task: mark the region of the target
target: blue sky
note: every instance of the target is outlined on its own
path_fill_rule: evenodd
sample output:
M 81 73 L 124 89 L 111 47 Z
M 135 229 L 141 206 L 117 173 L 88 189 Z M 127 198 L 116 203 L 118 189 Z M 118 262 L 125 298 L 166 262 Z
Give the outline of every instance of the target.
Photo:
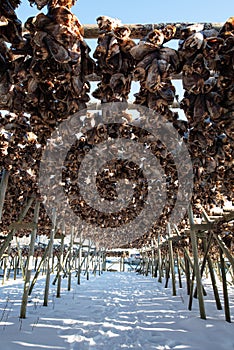
M 176 0 L 169 0 L 165 1 L 149 0 L 138 1 L 130 0 L 78 0 L 72 10 L 78 17 L 83 24 L 94 23 L 96 18 L 101 15 L 107 15 L 112 17 L 116 17 L 121 19 L 123 23 L 140 23 L 177 22 L 186 21 L 193 22 L 223 22 L 229 17 L 234 15 L 234 4 L 233 0 L 224 0 L 220 1 L 210 0 L 198 0 L 194 1 Z M 20 19 L 24 22 L 28 16 L 32 16 L 39 12 L 38 11 L 35 6 L 30 7 L 28 0 L 22 0 L 22 3 L 17 11 Z

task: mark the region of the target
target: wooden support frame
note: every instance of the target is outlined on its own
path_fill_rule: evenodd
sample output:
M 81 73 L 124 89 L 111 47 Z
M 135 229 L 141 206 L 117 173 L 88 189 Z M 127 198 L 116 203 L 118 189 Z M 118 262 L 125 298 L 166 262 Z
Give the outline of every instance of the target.
M 0 260 L 2 256 L 9 244 L 16 232 L 16 229 L 12 229 L 8 234 L 2 245 L 0 249 Z M 18 222 L 22 221 L 27 214 L 28 211 L 32 205 L 34 199 L 32 196 L 28 201 L 25 206 L 22 210 L 21 214 L 19 215 Z
M 36 282 L 41 270 L 41 268 L 48 254 L 49 249 L 49 245 L 47 245 L 47 246 L 44 253 L 38 266 L 32 281 L 29 289 L 29 295 L 31 295 L 33 288 Z
M 199 266 L 197 243 L 196 232 L 193 227 L 194 225 L 194 221 L 192 209 L 192 207 L 190 204 L 188 211 L 189 220 L 190 224 L 190 233 L 194 262 L 194 271 L 196 279 L 198 296 L 199 306 L 200 312 L 200 316 L 202 319 L 206 319 L 205 305 L 204 304 L 203 291 L 201 277 Z
M 215 240 L 216 240 L 219 246 L 228 259 L 232 267 L 234 273 L 234 259 L 232 255 L 229 251 L 219 234 L 214 233 L 213 236 Z M 218 219 L 216 222 L 216 224 L 221 221 L 230 221 L 234 219 L 234 213 L 232 210 L 231 212 L 226 214 L 221 218 L 223 219 Z M 208 224 L 213 224 L 214 226 L 214 222 L 211 221 L 210 218 L 202 206 L 201 210 L 202 209 L 203 216 L 205 220 Z M 214 228 L 214 227 L 215 226 L 211 227 Z

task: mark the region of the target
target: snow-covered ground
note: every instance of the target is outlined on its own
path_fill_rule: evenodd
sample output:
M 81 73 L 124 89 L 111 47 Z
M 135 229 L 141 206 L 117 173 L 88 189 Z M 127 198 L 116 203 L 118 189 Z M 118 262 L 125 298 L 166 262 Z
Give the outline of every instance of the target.
M 72 290 L 67 292 L 67 279 L 62 280 L 62 294 L 60 299 L 56 298 L 56 287 L 51 284 L 50 295 L 50 302 L 48 307 L 42 307 L 45 278 L 42 276 L 37 283 L 32 295 L 29 299 L 26 319 L 19 319 L 20 308 L 22 293 L 22 281 L 10 281 L 5 285 L 0 287 L 0 349 L 9 350 L 63 349 L 94 350 L 145 349 L 143 350 L 158 349 L 229 350 L 234 349 L 234 323 L 225 323 L 223 311 L 217 311 L 210 286 L 207 281 L 206 288 L 208 294 L 205 298 L 207 320 L 200 320 L 197 300 L 194 300 L 192 312 L 187 310 L 187 297 L 185 287 L 177 290 L 177 296 L 171 297 L 171 288 L 165 289 L 164 284 L 159 284 L 156 279 L 139 275 L 134 272 L 106 272 L 99 276 L 91 275 L 88 282 L 83 275 L 81 285 L 77 285 L 75 276 L 73 276 Z M 230 289 L 230 298 L 231 314 L 234 320 L 234 290 Z

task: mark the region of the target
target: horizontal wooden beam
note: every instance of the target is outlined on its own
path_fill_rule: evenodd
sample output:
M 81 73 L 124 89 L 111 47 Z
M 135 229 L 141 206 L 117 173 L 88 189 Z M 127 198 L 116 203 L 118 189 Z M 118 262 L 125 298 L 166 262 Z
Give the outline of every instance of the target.
M 159 23 L 157 24 L 123 24 L 127 26 L 128 26 L 131 31 L 131 38 L 134 39 L 142 39 L 151 31 L 155 29 L 160 29 L 166 26 L 167 25 L 175 25 L 177 29 L 175 35 L 175 39 L 180 39 L 181 37 L 181 30 L 188 26 L 189 25 L 198 25 L 198 23 Z M 84 38 L 87 39 L 93 39 L 98 38 L 98 37 L 100 33 L 98 26 L 94 24 L 88 24 L 84 25 Z M 199 23 L 202 26 L 203 25 L 204 30 L 213 29 L 219 31 L 222 27 L 224 23 Z
M 226 222 L 230 222 L 230 221 L 234 220 L 234 211 L 230 212 L 226 214 L 224 214 L 222 218 L 217 221 L 218 222 L 222 222 L 222 221 Z
M 92 110 L 102 110 L 102 109 L 105 105 L 106 104 L 102 104 L 99 102 L 91 102 L 87 104 L 87 109 Z M 128 110 L 135 110 L 140 106 L 139 104 L 129 103 L 128 104 Z M 173 104 L 169 106 L 170 108 L 175 109 L 180 108 L 178 102 L 173 102 Z
M 225 212 L 234 212 L 234 206 L 230 207 L 224 207 L 223 210 Z
M 22 230 L 20 229 L 30 230 L 35 229 L 37 225 L 33 222 L 13 222 L 15 223 L 11 223 L 8 227 L 9 230 Z
M 210 223 L 206 223 L 196 224 L 192 225 L 192 228 L 196 231 L 203 231 L 212 230 L 213 228 L 213 224 L 211 221 Z

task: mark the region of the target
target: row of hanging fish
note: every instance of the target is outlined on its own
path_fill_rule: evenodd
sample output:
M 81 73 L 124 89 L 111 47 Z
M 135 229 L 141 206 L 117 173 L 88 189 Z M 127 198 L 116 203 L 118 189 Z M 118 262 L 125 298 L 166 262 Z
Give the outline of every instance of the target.
M 110 102 L 128 102 L 132 81 L 139 81 L 140 88 L 135 97 L 136 108 L 149 107 L 160 127 L 161 115 L 172 123 L 186 143 L 192 159 L 194 170 L 194 189 L 193 202 L 197 204 L 201 203 L 209 208 L 213 205 L 222 205 L 226 199 L 232 200 L 233 186 L 233 79 L 233 45 L 234 21 L 231 17 L 219 32 L 213 30 L 204 30 L 203 26 L 186 26 L 181 30 L 178 51 L 169 47 L 169 41 L 176 37 L 177 26 L 170 25 L 151 31 L 139 43 L 132 39 L 130 29 L 118 20 L 105 16 L 96 18 L 100 33 L 94 55 L 90 58 L 90 50 L 83 38 L 84 34 L 83 28 L 78 19 L 70 10 L 76 1 L 54 0 L 30 0 L 39 10 L 46 6 L 49 12 L 40 14 L 27 20 L 22 31 L 22 25 L 14 12 L 20 1 L 7 0 L 0 3 L 0 108 L 11 112 L 1 117 L 0 141 L 1 153 L 1 168 L 10 169 L 11 175 L 5 204 L 3 225 L 6 229 L 12 220 L 17 220 L 17 214 L 25 200 L 33 194 L 38 196 L 37 179 L 41 155 L 47 140 L 56 126 L 72 114 L 86 107 L 89 100 L 90 84 L 86 77 L 94 73 L 101 79 L 92 95 L 103 104 Z M 137 140 L 150 148 L 164 169 L 166 180 L 167 201 L 156 227 L 164 227 L 172 211 L 177 198 L 178 184 L 178 176 L 172 153 L 166 149 L 163 140 L 152 140 L 150 134 L 138 128 L 131 128 L 126 122 L 130 117 L 128 111 L 121 111 L 124 120 L 122 126 L 114 125 L 106 127 L 99 113 L 90 114 L 83 123 L 93 126 L 93 131 L 83 137 L 77 145 L 77 150 L 69 153 L 66 161 L 67 173 L 66 188 L 68 195 L 73 198 L 76 188 L 68 179 L 79 170 L 80 162 L 95 145 L 110 137 L 122 137 Z M 136 186 L 131 204 L 121 218 L 116 216 L 108 217 L 94 214 L 85 206 L 77 191 L 77 199 L 73 201 L 73 209 L 87 220 L 97 222 L 101 225 L 116 226 L 133 219 L 144 204 L 147 192 L 145 186 Z M 107 173 L 99 174 L 97 181 L 99 191 L 108 201 L 116 198 L 118 180 L 123 174 L 116 170 L 118 163 L 109 164 Z M 185 92 L 183 100 L 179 102 L 173 82 L 173 77 L 182 73 L 182 82 Z M 131 181 L 138 181 L 131 169 L 132 164 L 124 163 L 122 170 Z M 176 100 L 186 115 L 186 120 L 179 119 L 178 113 L 170 107 Z M 50 221 L 42 208 L 41 218 L 48 229 Z M 155 232 L 155 227 L 142 238 L 148 240 Z M 139 171 L 135 169 L 143 184 L 145 180 Z M 183 173 L 186 179 L 186 168 Z

